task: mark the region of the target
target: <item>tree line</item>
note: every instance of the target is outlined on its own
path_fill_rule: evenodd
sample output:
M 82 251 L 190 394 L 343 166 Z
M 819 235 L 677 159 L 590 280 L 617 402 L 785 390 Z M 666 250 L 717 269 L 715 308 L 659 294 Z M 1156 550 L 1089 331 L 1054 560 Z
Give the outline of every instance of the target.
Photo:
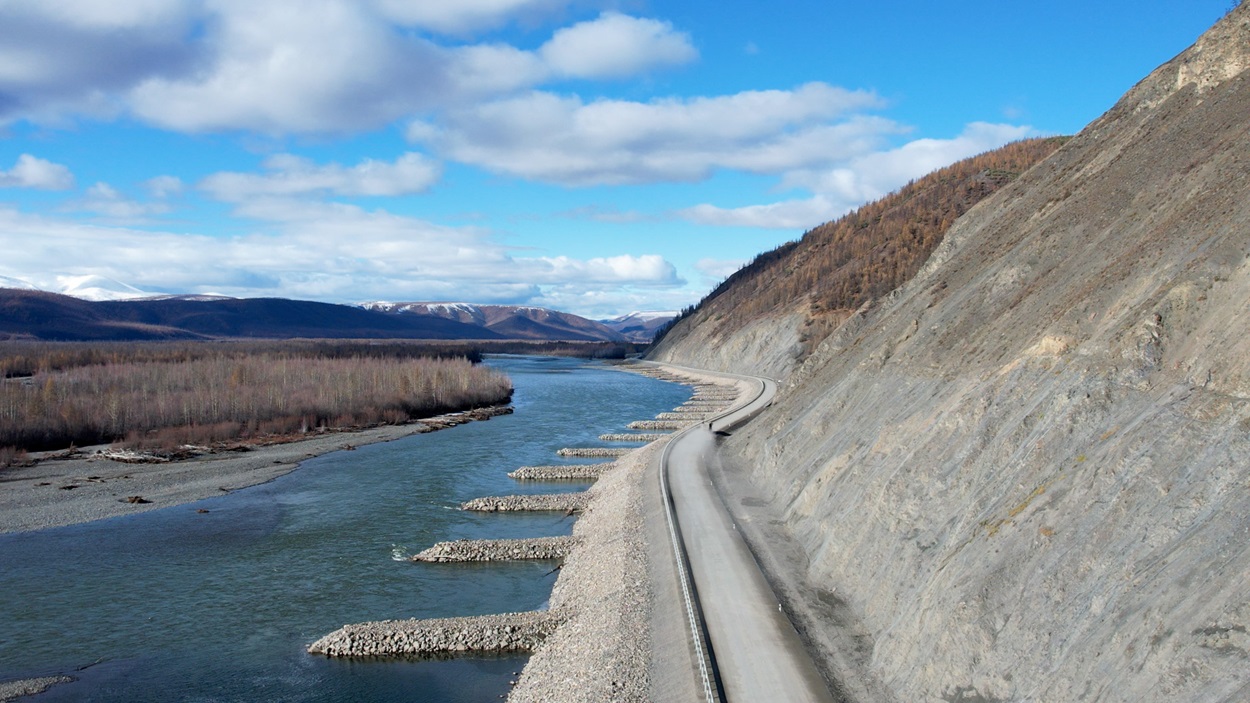
M 312 343 L 128 345 L 70 349 L 58 345 L 26 350 L 23 364 L 9 364 L 6 369 L 36 369 L 30 374 L 12 372 L 0 384 L 0 448 L 7 447 L 0 461 L 15 461 L 21 452 L 120 442 L 128 446 L 169 449 L 185 444 L 202 444 L 306 433 L 329 428 L 352 428 L 401 423 L 446 412 L 507 402 L 513 392 L 510 380 L 503 374 L 462 357 L 446 358 L 422 352 L 418 344 L 331 343 L 326 345 Z

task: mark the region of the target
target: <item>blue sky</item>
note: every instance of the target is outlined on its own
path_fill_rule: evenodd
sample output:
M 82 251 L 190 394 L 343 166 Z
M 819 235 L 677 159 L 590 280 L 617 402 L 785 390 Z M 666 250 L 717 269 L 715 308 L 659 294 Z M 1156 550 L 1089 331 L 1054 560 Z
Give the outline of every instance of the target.
M 1233 5 L 1232 0 L 1052 2 L 816 2 L 541 0 L 110 0 L 1 0 L 0 5 L 0 275 L 57 291 L 84 274 L 108 277 L 149 292 L 273 296 L 334 302 L 452 300 L 543 305 L 595 317 L 685 307 L 754 255 L 943 165 L 1022 137 L 1077 132 L 1150 71 L 1184 49 Z

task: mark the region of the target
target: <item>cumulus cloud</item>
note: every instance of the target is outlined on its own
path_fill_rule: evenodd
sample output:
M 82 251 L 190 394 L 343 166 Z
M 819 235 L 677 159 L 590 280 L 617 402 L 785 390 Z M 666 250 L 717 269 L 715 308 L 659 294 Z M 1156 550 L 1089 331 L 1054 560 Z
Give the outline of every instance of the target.
M 418 27 L 447 34 L 462 35 L 478 30 L 495 28 L 512 20 L 519 20 L 526 23 L 551 14 L 566 4 L 563 0 L 458 0 L 454 2 L 414 2 L 410 0 L 375 0 L 375 5 L 384 16 L 403 25 Z
M 676 31 L 670 23 L 651 19 L 632 17 L 614 12 L 606 12 L 596 20 L 580 23 L 556 31 L 551 39 L 540 48 L 539 54 L 554 73 L 575 78 L 617 78 L 636 74 L 657 66 L 684 64 L 694 60 L 698 55 L 687 34 Z
M 783 187 L 806 189 L 814 193 L 812 197 L 736 208 L 723 208 L 710 204 L 702 204 L 677 212 L 679 217 L 698 224 L 791 229 L 807 229 L 837 217 L 858 206 L 884 196 L 911 181 L 957 161 L 1036 134 L 1032 127 L 977 122 L 967 126 L 959 136 L 948 139 L 917 139 L 896 148 L 863 154 L 827 170 L 797 169 L 786 174 L 782 182 Z
M 263 174 L 231 172 L 223 172 L 210 175 L 201 182 L 200 187 L 221 201 L 234 202 L 272 197 L 289 197 L 328 194 L 346 196 L 391 196 L 423 192 L 437 181 L 441 172 L 438 164 L 421 154 L 409 152 L 390 163 L 368 158 L 352 168 L 336 164 L 318 165 L 308 159 L 288 154 L 269 157 L 263 165 L 267 172 Z
M 748 91 L 725 96 L 647 101 L 599 100 L 587 103 L 577 97 L 538 92 L 478 105 L 449 113 L 444 127 L 434 130 L 427 122 L 416 122 L 407 135 L 410 139 L 431 144 L 447 157 L 504 174 L 569 185 L 623 184 L 662 181 L 693 181 L 705 178 L 718 168 L 733 168 L 762 174 L 831 164 L 869 150 L 903 128 L 890 120 L 853 113 L 882 105 L 879 98 L 867 91 L 851 91 L 821 83 L 810 83 L 793 90 Z
M 0 124 L 25 117 L 42 121 L 57 121 L 65 113 L 111 116 L 124 108 L 124 93 L 145 80 L 160 76 L 179 75 L 195 69 L 206 47 L 194 38 L 196 4 L 182 0 L 120 0 L 104 3 L 85 0 L 46 2 L 39 0 L 11 0 L 0 4 Z
M 273 133 L 316 131 L 343 132 L 375 127 L 428 104 L 446 74 L 444 53 L 431 43 L 398 32 L 360 4 L 346 0 L 269 0 L 259 3 L 248 0 L 214 0 L 206 25 L 206 42 L 213 48 L 201 70 L 170 77 L 153 76 L 130 92 L 130 107 L 143 119 L 168 128 L 191 132 L 241 128 Z
M 46 286 L 55 284 L 53 275 L 97 274 L 120 280 L 145 290 L 247 296 L 275 296 L 345 302 L 375 299 L 402 300 L 461 299 L 469 289 L 475 300 L 553 305 L 560 301 L 625 299 L 672 295 L 683 283 L 672 264 L 657 254 L 631 254 L 583 259 L 560 256 L 520 256 L 486 232 L 472 227 L 451 227 L 340 203 L 288 202 L 253 232 L 229 238 L 86 224 L 62 218 L 27 215 L 0 204 L 0 245 L 8 252 L 0 264 L 0 276 L 21 277 Z
M 749 262 L 744 259 L 733 259 L 727 260 L 711 258 L 703 258 L 696 262 L 695 268 L 708 279 L 713 282 L 719 282 L 736 272 Z
M 68 205 L 67 209 L 89 212 L 114 221 L 132 223 L 138 223 L 153 215 L 163 214 L 170 211 L 170 206 L 163 202 L 145 203 L 129 198 L 108 183 L 99 182 L 87 189 L 85 197 Z
M 163 128 L 187 132 L 246 130 L 275 134 L 304 133 L 346 133 L 377 128 L 394 121 L 569 78 L 618 78 L 693 60 L 697 55 L 688 37 L 666 22 L 611 12 L 554 31 L 548 41 L 533 52 L 506 44 L 475 42 L 470 33 L 509 22 L 546 20 L 564 10 L 569 0 L 464 0 L 455 3 L 405 2 L 394 0 L 120 0 L 115 2 L 14 0 L 0 4 L 0 124 L 20 119 L 54 122 L 79 115 L 106 117 L 128 114 Z M 436 32 L 464 33 L 468 41 L 439 41 Z
M 147 180 L 143 185 L 153 197 L 162 199 L 171 197 L 180 194 L 184 188 L 184 184 L 181 179 L 170 175 L 162 175 Z
M 14 165 L 10 170 L 0 170 L 0 188 L 28 188 L 50 190 L 65 190 L 74 187 L 74 177 L 70 170 L 65 166 L 35 157 L 29 154 L 21 154 Z

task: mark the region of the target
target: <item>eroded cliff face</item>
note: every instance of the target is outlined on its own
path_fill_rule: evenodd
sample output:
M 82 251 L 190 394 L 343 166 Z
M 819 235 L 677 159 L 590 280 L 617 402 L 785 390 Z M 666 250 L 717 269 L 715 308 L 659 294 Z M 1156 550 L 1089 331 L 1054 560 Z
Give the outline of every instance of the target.
M 657 348 L 647 355 L 649 359 L 665 363 L 686 364 L 701 368 L 781 379 L 789 376 L 796 368 L 802 352 L 802 331 L 808 317 L 805 311 L 806 305 L 799 305 L 789 311 L 781 311 L 749 322 L 726 332 L 717 330 L 714 318 L 702 315 L 674 329 Z
M 793 372 L 778 404 L 726 442 L 728 451 L 741 458 L 810 558 L 806 577 L 841 601 L 872 637 L 869 674 L 900 701 L 1250 701 L 1250 378 L 1250 71 L 1250 5 L 1225 18 L 1190 51 L 1155 72 L 1063 149 L 960 219 L 915 280 L 852 317 Z M 668 353 L 675 362 L 716 363 L 705 350 L 679 342 Z

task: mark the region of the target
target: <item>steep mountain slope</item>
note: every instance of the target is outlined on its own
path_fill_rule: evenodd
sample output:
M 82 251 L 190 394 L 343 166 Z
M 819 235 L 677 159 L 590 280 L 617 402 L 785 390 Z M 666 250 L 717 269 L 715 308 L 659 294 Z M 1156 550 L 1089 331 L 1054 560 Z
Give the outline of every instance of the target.
M 959 219 L 916 277 L 894 293 L 864 305 L 811 351 L 773 408 L 727 441 L 728 454 L 739 457 L 757 492 L 801 547 L 804 587 L 817 591 L 827 610 L 812 609 L 816 640 L 846 645 L 854 655 L 826 660 L 836 677 L 866 681 L 877 698 L 910 701 L 1250 701 L 1250 411 L 1250 73 L 1250 6 L 1242 4 L 1178 58 L 1158 69 L 1059 151 Z M 666 359 L 730 366 L 698 337 L 706 322 L 667 343 Z M 755 323 L 763 339 L 771 323 L 785 339 L 784 328 L 762 316 Z
M 600 323 L 572 314 L 532 306 L 484 305 L 465 303 L 429 303 L 413 302 L 405 303 L 373 302 L 361 305 L 364 309 L 403 316 L 410 315 L 434 316 L 480 327 L 504 338 L 515 339 L 570 341 L 626 341 L 624 336 Z
M 696 344 L 718 355 L 718 362 L 730 365 L 746 360 L 766 375 L 783 376 L 810 353 L 811 347 L 865 302 L 885 294 L 913 276 L 958 217 L 1058 148 L 1063 138 L 1020 141 L 939 170 L 836 221 L 815 228 L 798 240 L 761 255 L 711 292 L 690 315 L 690 323 L 674 327 L 660 337 L 652 357 L 663 361 L 675 347 Z

